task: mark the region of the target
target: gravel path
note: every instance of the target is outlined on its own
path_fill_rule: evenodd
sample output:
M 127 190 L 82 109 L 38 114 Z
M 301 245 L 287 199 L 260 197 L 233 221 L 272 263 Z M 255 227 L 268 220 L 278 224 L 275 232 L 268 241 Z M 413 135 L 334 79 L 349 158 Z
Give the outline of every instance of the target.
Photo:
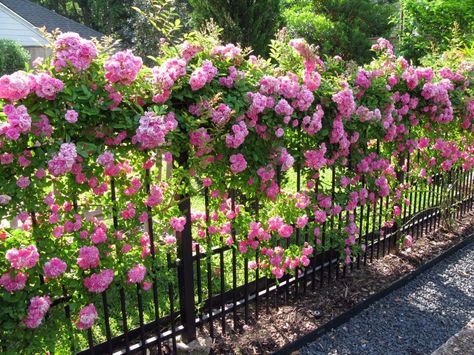
M 346 323 L 331 332 L 324 335 L 316 341 L 301 349 L 300 354 L 363 355 L 373 354 L 420 355 L 430 354 L 466 325 L 474 315 L 474 242 L 470 244 L 436 265 L 407 284 L 366 309 Z M 471 354 L 474 354 L 474 346 Z

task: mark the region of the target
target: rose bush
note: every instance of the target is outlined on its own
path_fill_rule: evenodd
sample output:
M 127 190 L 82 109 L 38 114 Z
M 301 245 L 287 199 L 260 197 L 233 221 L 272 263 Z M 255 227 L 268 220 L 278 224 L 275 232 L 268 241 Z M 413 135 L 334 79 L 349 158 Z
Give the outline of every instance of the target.
M 30 331 L 56 319 L 49 316 L 55 300 L 63 299 L 72 311 L 71 321 L 78 330 L 90 329 L 100 317 L 96 295 L 116 285 L 127 288 L 137 285 L 147 292 L 153 283 L 167 280 L 167 256 L 176 257 L 176 232 L 182 232 L 187 222 L 192 224 L 194 242 L 203 252 L 224 244 L 237 249 L 250 267 L 277 279 L 308 267 L 317 250 L 336 249 L 348 265 L 363 247 L 356 212 L 363 206 L 386 200 L 382 229 L 392 226 L 400 217 L 400 205 L 408 203 L 413 184 L 403 183 L 398 176 L 404 172 L 421 187 L 431 183 L 431 175 L 457 168 L 469 170 L 474 165 L 473 126 L 474 113 L 473 62 L 464 62 L 453 68 L 416 68 L 394 54 L 390 42 L 380 38 L 373 48 L 379 55 L 371 64 L 361 69 L 336 57 L 321 61 L 314 47 L 299 39 L 291 40 L 282 32 L 272 44 L 272 62 L 258 58 L 232 44 L 222 45 L 215 37 L 191 32 L 180 45 L 165 43 L 155 67 L 149 69 L 129 50 L 109 55 L 99 45 L 68 32 L 57 37 L 53 57 L 37 63 L 31 73 L 19 72 L 0 78 L 0 214 L 3 221 L 0 233 L 0 321 L 3 344 L 23 343 Z M 185 196 L 201 197 L 204 192 L 208 198 L 207 209 L 180 210 L 178 201 Z M 163 163 L 174 164 L 170 179 L 163 179 Z M 5 222 L 18 223 L 18 229 Z

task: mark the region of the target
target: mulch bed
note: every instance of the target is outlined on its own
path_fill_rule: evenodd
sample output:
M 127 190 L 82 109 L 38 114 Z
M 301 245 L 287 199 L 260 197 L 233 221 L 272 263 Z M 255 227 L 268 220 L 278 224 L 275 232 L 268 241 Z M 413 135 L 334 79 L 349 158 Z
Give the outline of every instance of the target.
M 291 296 L 290 300 L 285 303 L 282 297 L 278 303 L 278 308 L 273 304 L 274 296 L 270 305 L 270 312 L 266 313 L 263 303 L 260 306 L 259 320 L 255 322 L 253 304 L 249 308 L 250 318 L 248 324 L 243 324 L 242 308 L 238 311 L 240 322 L 235 331 L 232 327 L 232 315 L 227 316 L 228 327 L 226 335 L 221 335 L 216 320 L 215 325 L 218 336 L 213 341 L 211 354 L 268 354 L 274 351 L 319 327 L 375 293 L 379 292 L 393 282 L 462 240 L 466 236 L 474 232 L 474 211 L 460 220 L 456 221 L 455 226 L 449 230 L 440 229 L 432 233 L 423 236 L 415 241 L 411 249 L 401 251 L 396 254 L 390 254 L 367 265 L 346 273 L 345 278 L 340 278 L 320 288 L 318 283 L 315 291 L 309 286 L 305 295 L 299 295 L 296 300 Z M 316 318 L 315 311 L 321 312 Z

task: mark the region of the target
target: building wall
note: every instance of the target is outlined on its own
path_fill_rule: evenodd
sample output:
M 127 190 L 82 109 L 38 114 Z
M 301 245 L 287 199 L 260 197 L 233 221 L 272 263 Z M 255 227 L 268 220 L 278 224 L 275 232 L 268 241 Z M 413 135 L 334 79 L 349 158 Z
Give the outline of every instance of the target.
M 52 50 L 49 48 L 41 47 L 38 46 L 34 47 L 25 47 L 25 49 L 31 54 L 30 66 L 34 60 L 38 57 L 42 57 L 45 58 L 51 55 L 52 54 Z
M 9 39 L 17 41 L 25 47 L 40 47 L 46 44 L 47 42 L 33 26 L 28 22 L 13 12 L 7 7 L 0 3 L 0 39 Z

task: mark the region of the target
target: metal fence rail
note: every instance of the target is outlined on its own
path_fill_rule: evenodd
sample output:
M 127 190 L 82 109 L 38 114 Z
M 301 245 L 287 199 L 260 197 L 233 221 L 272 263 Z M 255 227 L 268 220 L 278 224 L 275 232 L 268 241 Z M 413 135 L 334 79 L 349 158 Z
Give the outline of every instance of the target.
M 185 230 L 176 234 L 178 245 L 177 255 L 166 254 L 166 268 L 158 270 L 158 264 L 154 262 L 152 290 L 145 294 L 138 284 L 134 293 L 118 284 L 112 284 L 109 289 L 100 295 L 102 318 L 101 324 L 95 325 L 105 337 L 105 341 L 98 342 L 93 329 L 87 331 L 87 349 L 79 349 L 78 354 L 129 353 L 146 353 L 146 349 L 152 349 L 153 353 L 161 354 L 164 343 L 175 353 L 177 349 L 177 337 L 181 336 L 186 341 L 194 340 L 199 332 L 215 337 L 219 333 L 226 333 L 231 326 L 237 328 L 252 318 L 257 320 L 262 312 L 267 312 L 289 300 L 341 277 L 354 268 L 359 268 L 393 251 L 397 241 L 404 234 L 411 234 L 415 239 L 438 228 L 442 221 L 461 217 L 473 209 L 473 172 L 454 169 L 445 174 L 438 174 L 432 177 L 432 183 L 421 186 L 405 174 L 400 174 L 400 182 L 411 183 L 410 204 L 401 206 L 402 223 L 385 228 L 384 212 L 388 205 L 388 198 L 379 198 L 375 202 L 360 206 L 356 209 L 355 218 L 360 230 L 358 243 L 367 246 L 362 253 L 352 257 L 352 263 L 348 266 L 341 261 L 338 253 L 330 246 L 332 242 L 331 230 L 342 227 L 347 217 L 346 211 L 331 217 L 321 227 L 321 241 L 325 250 L 311 256 L 310 266 L 291 275 L 286 275 L 278 282 L 271 278 L 267 278 L 259 266 L 254 270 L 250 269 L 246 258 L 238 253 L 235 247 L 226 246 L 222 236 L 218 247 L 211 248 L 210 234 L 206 230 L 206 238 L 199 240 L 210 248 L 203 251 L 194 241 L 191 223 L 191 196 L 180 196 L 179 208 L 187 220 Z M 113 226 L 118 231 L 121 222 L 117 212 L 116 200 L 117 186 L 113 179 L 111 183 L 112 214 Z M 154 234 L 152 210 L 148 209 L 147 231 L 150 237 L 150 257 L 155 261 Z M 302 231 L 296 229 L 293 241 L 300 245 L 314 238 L 307 225 Z M 68 295 L 66 284 L 63 288 L 63 298 L 54 301 L 57 309 L 64 303 L 64 316 L 71 323 L 71 312 L 67 303 Z M 209 192 L 206 187 L 203 193 L 206 218 L 210 217 Z M 229 191 L 233 210 L 237 203 L 251 203 L 247 201 L 240 201 L 237 191 Z M 336 190 L 335 172 L 332 168 L 331 190 L 333 198 Z M 147 170 L 144 184 L 148 193 L 152 177 Z M 251 204 L 255 217 L 259 212 L 259 202 L 254 200 Z M 299 192 L 302 177 L 300 171 L 296 170 L 297 188 Z M 158 276 L 165 271 L 169 277 L 164 281 Z M 237 231 L 232 230 L 231 235 L 238 241 Z M 138 324 L 131 324 L 130 319 L 138 319 Z M 112 331 L 111 323 L 120 333 Z M 316 184 L 315 193 L 319 190 Z M 75 202 L 74 208 L 79 208 Z

